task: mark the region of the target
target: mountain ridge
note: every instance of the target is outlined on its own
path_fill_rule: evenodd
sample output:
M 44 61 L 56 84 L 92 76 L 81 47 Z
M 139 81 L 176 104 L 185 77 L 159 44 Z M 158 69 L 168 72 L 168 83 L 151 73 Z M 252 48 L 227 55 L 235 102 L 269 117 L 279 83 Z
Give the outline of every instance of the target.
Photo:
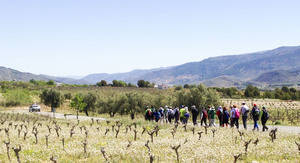
M 52 80 L 63 83 L 72 84 L 94 84 L 101 80 L 105 80 L 109 82 L 113 80 L 122 80 L 129 83 L 135 83 L 141 79 L 156 83 L 157 84 L 179 85 L 188 84 L 196 84 L 203 83 L 209 86 L 213 86 L 226 87 L 231 86 L 242 87 L 250 83 L 260 86 L 275 83 L 291 83 L 300 84 L 300 73 L 297 73 L 300 66 L 300 46 L 283 46 L 274 49 L 250 53 L 220 56 L 216 57 L 210 57 L 200 61 L 190 62 L 175 66 L 166 67 L 151 69 L 139 69 L 128 72 L 108 74 L 109 73 L 96 73 L 87 75 L 80 79 L 76 79 L 61 77 L 57 77 L 45 75 L 39 75 L 23 72 L 8 68 L 0 67 L 0 80 L 14 80 L 29 81 L 30 79 L 45 80 Z

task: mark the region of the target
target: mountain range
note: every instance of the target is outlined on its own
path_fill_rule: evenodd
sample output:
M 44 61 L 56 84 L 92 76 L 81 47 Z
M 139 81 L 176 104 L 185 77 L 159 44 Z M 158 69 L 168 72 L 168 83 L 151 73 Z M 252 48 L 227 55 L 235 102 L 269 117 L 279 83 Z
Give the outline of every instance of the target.
M 277 84 L 277 85 L 284 84 L 300 84 L 300 46 L 285 46 L 270 50 L 238 55 L 232 55 L 208 58 L 198 62 L 192 62 L 170 67 L 145 70 L 134 70 L 129 72 L 110 74 L 105 73 L 93 74 L 88 75 L 80 79 L 76 79 L 61 77 L 56 77 L 44 75 L 38 75 L 22 72 L 8 68 L 0 67 L 0 80 L 16 80 L 27 81 L 31 79 L 42 80 L 54 80 L 58 82 L 70 84 L 94 84 L 101 80 L 105 80 L 109 82 L 113 80 L 122 80 L 126 82 L 135 83 L 141 79 L 159 84 L 178 85 L 203 83 L 208 86 L 227 87 L 243 87 L 248 84 L 252 84 L 258 86 L 262 86 Z

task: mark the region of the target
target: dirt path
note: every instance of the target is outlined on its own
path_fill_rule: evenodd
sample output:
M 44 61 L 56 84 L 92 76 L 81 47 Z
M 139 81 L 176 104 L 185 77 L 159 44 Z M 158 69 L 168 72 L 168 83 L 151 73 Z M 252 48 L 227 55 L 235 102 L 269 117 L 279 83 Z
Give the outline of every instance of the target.
M 276 125 L 278 126 L 268 125 L 269 129 L 269 131 L 274 128 L 278 128 L 278 131 L 281 132 L 297 134 L 300 134 L 300 127 L 296 126 L 282 126 Z M 36 114 L 53 117 L 53 113 L 51 112 L 40 112 L 32 113 L 28 112 L 28 110 L 23 109 L 20 109 L 16 110 L 8 110 L 4 112 L 15 113 L 19 113 L 32 114 Z M 55 113 L 55 118 L 64 119 L 75 119 L 77 118 L 76 115 L 67 115 L 65 118 L 65 115 L 61 113 Z M 81 120 L 91 120 L 92 118 L 95 120 L 105 120 L 105 118 L 93 117 L 82 116 L 78 116 L 78 119 Z M 252 125 L 249 125 L 248 128 L 248 130 L 250 130 L 252 129 Z M 259 126 L 261 127 L 261 125 Z M 240 127 L 242 127 L 241 125 Z M 259 129 L 261 130 L 261 128 Z
M 64 116 L 66 115 L 61 113 L 57 113 L 53 114 L 52 112 L 37 112 L 33 114 L 37 114 L 47 116 L 54 117 L 55 115 L 55 118 L 62 119 L 77 119 L 77 116 L 75 115 L 68 115 Z M 95 117 L 79 116 L 78 115 L 78 119 L 81 120 L 91 120 L 93 118 L 95 120 L 106 120 L 103 118 Z

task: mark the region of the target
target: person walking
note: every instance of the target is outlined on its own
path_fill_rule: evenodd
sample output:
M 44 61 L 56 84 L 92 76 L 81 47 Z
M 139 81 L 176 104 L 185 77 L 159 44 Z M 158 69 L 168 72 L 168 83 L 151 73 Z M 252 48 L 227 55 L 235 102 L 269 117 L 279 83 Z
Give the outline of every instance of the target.
M 236 105 L 233 105 L 231 108 L 230 116 L 231 114 L 230 118 L 231 116 L 231 127 L 232 127 L 236 126 L 238 130 L 239 128 L 239 118 L 240 116 L 239 109 L 237 109 Z
M 233 120 L 234 120 L 234 124 L 236 125 L 237 129 L 239 129 L 239 122 L 240 114 L 239 110 L 236 105 L 233 105 L 233 109 L 235 110 L 235 116 Z
M 203 108 L 202 110 L 201 123 L 201 127 L 203 124 L 203 122 L 205 126 L 207 126 L 207 122 L 208 114 L 206 108 Z
M 174 110 L 174 113 L 175 123 L 178 123 L 180 115 L 179 109 L 177 106 Z
M 223 125 L 223 110 L 222 106 L 219 106 L 216 113 L 218 117 L 219 121 L 219 126 L 222 127 Z
M 161 114 L 159 110 L 157 109 L 155 109 L 153 113 L 155 121 L 156 122 L 158 122 L 160 120 L 161 116 Z
M 199 113 L 199 112 L 195 105 L 194 104 L 191 108 L 192 116 L 193 124 L 196 125 L 197 125 L 197 117 Z
M 186 111 L 185 107 L 183 107 L 179 110 L 180 114 L 180 120 L 182 124 L 185 124 L 185 115 Z
M 233 127 L 234 127 L 234 122 L 235 114 L 235 110 L 233 106 L 230 106 L 231 110 L 230 111 L 230 126 Z
M 189 119 L 190 115 L 188 108 L 188 107 L 183 108 L 185 109 L 184 118 L 184 124 L 187 124 Z
M 247 124 L 248 114 L 250 110 L 248 106 L 247 106 L 245 102 L 243 102 L 241 107 L 241 111 L 240 112 L 242 113 L 242 117 L 243 125 L 244 129 L 247 130 Z
M 209 121 L 209 125 L 210 127 L 213 126 L 215 127 L 215 111 L 214 107 L 211 107 L 208 112 Z
M 253 132 L 256 128 L 258 132 L 259 130 L 258 121 L 259 119 L 260 111 L 256 104 L 254 104 L 252 109 L 251 114 L 252 117 L 254 122 L 254 125 Z
M 265 107 L 262 108 L 262 113 L 261 120 L 263 128 L 262 129 L 263 133 L 266 129 L 268 132 L 268 127 L 266 125 L 268 118 L 269 120 L 269 115 Z
M 175 115 L 175 111 L 171 108 L 169 108 L 168 111 L 167 115 L 168 117 L 168 122 L 171 123 L 172 123 L 172 119 L 174 119 Z
M 145 120 L 146 120 L 150 121 L 151 119 L 152 113 L 151 109 L 147 106 L 146 108 L 145 115 Z
M 228 112 L 226 107 L 223 107 L 223 122 L 222 127 L 224 127 L 224 126 L 228 127 L 229 118 L 230 118 L 229 112 Z

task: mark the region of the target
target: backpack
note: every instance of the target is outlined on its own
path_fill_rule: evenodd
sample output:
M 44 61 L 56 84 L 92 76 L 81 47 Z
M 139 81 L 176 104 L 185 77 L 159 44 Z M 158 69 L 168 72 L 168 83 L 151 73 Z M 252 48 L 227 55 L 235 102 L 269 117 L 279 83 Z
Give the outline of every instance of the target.
M 148 116 L 151 116 L 152 115 L 152 111 L 149 109 L 147 112 Z
M 240 113 L 238 109 L 235 109 L 235 118 L 239 118 L 240 117 Z
M 269 118 L 269 113 L 265 111 L 264 110 L 265 115 L 265 119 L 268 120 Z
M 259 115 L 259 109 L 257 108 L 255 108 L 254 112 L 254 116 L 258 117 Z
M 216 110 L 218 111 L 216 112 L 217 116 L 220 116 L 221 112 L 220 110 Z
M 203 111 L 203 115 L 206 119 L 208 116 L 207 111 Z
M 168 115 L 173 118 L 175 115 L 175 111 L 170 109 L 168 112 Z
M 229 119 L 230 117 L 229 113 L 226 111 L 224 112 L 225 116 L 225 117 Z
M 184 117 L 189 118 L 190 114 L 189 116 L 189 113 L 186 113 L 185 112 Z

